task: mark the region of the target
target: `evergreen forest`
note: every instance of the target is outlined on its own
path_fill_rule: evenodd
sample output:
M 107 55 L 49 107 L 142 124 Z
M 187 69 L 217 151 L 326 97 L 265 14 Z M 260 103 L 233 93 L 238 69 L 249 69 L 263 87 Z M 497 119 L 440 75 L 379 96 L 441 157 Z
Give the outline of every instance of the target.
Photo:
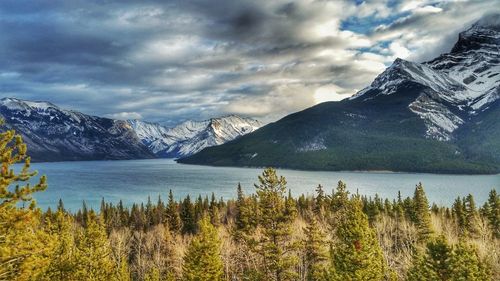
M 313 196 L 292 196 L 285 179 L 272 168 L 267 168 L 257 177 L 253 193 L 245 194 L 241 186 L 236 186 L 237 198 L 228 200 L 214 197 L 188 196 L 178 201 L 171 190 L 167 198 L 149 198 L 146 203 L 126 206 L 121 202 L 102 202 L 98 210 L 87 207 L 84 201 L 80 210 L 71 212 L 65 209 L 63 199 L 54 209 L 40 210 L 32 196 L 51 187 L 43 176 L 33 184 L 35 173 L 31 168 L 26 146 L 21 137 L 11 129 L 0 133 L 0 156 L 2 160 L 0 183 L 0 280 L 92 280 L 141 281 L 264 280 L 268 281 L 309 280 L 500 280 L 500 196 L 493 187 L 486 202 L 478 207 L 472 195 L 457 198 L 452 206 L 439 206 L 428 201 L 423 184 L 417 183 L 413 197 L 402 198 L 399 194 L 394 200 L 377 197 L 369 197 L 349 192 L 346 183 L 339 181 L 336 187 L 316 186 Z M 24 166 L 20 169 L 12 169 L 17 162 Z

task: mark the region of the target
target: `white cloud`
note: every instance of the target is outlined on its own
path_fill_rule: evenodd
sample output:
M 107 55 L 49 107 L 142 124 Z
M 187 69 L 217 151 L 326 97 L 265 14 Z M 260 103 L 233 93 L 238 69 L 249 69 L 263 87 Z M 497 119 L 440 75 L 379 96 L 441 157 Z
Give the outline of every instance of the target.
M 394 57 L 396 58 L 400 58 L 404 59 L 408 57 L 409 56 L 411 52 L 407 48 L 403 46 L 398 42 L 392 42 L 391 44 L 390 42 L 389 48 L 393 54 Z
M 323 1 L 307 0 L 279 0 L 151 1 L 130 4 L 111 0 L 97 6 L 91 1 L 80 1 L 67 5 L 29 5 L 12 2 L 23 7 L 3 9 L 4 2 L 0 4 L 0 30 L 4 31 L 0 40 L 0 73 L 2 95 L 48 100 L 60 105 L 92 114 L 114 116 L 121 119 L 139 117 L 156 122 L 173 123 L 187 119 L 199 119 L 230 113 L 237 113 L 272 120 L 323 101 L 339 99 L 365 87 L 397 57 L 420 61 L 432 58 L 450 49 L 457 38 L 457 33 L 486 12 L 494 9 L 497 0 L 473 1 L 437 1 L 433 0 L 401 1 L 395 6 L 393 0 L 371 0 L 358 5 L 352 0 Z M 348 19 L 351 24 L 351 30 L 341 30 Z
M 345 89 L 341 89 L 341 88 L 334 84 L 328 84 L 330 85 L 325 85 L 320 87 L 315 90 L 314 95 L 314 100 L 316 104 L 317 104 L 329 101 L 339 101 L 344 99 L 350 96 L 351 95 L 343 95 L 338 93 L 339 89 L 341 91 L 345 91 Z

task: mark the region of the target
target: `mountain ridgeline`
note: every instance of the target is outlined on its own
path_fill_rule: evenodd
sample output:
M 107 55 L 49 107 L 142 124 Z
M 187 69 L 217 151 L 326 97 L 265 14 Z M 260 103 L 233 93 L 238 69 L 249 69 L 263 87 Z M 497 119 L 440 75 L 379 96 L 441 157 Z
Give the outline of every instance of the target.
M 330 170 L 382 170 L 441 173 L 500 173 L 500 78 L 500 26 L 495 14 L 480 20 L 459 35 L 458 41 L 449 53 L 443 54 L 429 62 L 418 63 L 397 59 L 367 87 L 349 99 L 338 102 L 327 102 L 287 116 L 252 133 L 220 146 L 208 148 L 194 155 L 177 160 L 182 163 L 230 166 L 269 166 L 299 169 Z
M 26 101 L 13 98 L 2 98 L 0 102 L 0 114 L 5 121 L 4 126 L 9 129 L 14 129 L 21 134 L 30 149 L 29 153 L 34 161 L 102 160 L 133 159 L 142 159 L 164 157 L 176 158 L 190 155 L 199 151 L 206 147 L 223 143 L 255 130 L 262 125 L 258 121 L 233 115 L 204 121 L 187 121 L 173 128 L 168 128 L 157 124 L 134 120 L 117 120 L 87 115 L 79 112 L 62 109 L 55 105 L 47 102 Z

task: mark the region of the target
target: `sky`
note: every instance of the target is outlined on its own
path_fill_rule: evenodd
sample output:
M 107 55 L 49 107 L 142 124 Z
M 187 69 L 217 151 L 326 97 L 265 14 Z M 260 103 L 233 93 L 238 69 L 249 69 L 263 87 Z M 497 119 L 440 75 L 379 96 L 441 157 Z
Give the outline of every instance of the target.
M 0 5 L 0 97 L 14 97 L 22 99 L 49 101 L 62 107 L 90 114 L 120 119 L 137 119 L 171 125 L 190 119 L 199 120 L 231 114 L 236 114 L 270 122 L 289 114 L 325 101 L 341 100 L 364 88 L 397 57 L 421 63 L 449 50 L 457 40 L 458 33 L 498 6 L 498 0 L 399 1 L 395 0 L 332 0 L 273 0 L 156 0 L 131 1 L 127 0 L 1 0 Z

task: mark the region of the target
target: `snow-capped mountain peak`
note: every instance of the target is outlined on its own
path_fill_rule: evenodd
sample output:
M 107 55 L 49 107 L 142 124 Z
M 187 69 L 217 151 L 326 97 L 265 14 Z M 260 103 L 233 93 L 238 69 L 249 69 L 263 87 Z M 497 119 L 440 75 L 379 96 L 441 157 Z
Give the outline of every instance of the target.
M 452 139 L 452 133 L 464 123 L 464 119 L 483 111 L 491 104 L 500 98 L 500 16 L 497 14 L 484 17 L 460 34 L 457 42 L 450 53 L 444 54 L 429 62 L 419 63 L 407 61 L 399 58 L 373 81 L 371 85 L 354 95 L 351 100 L 369 101 L 383 95 L 404 94 L 414 85 L 421 88 L 420 95 L 409 103 L 408 108 L 423 119 L 427 127 L 427 137 L 446 141 Z
M 196 153 L 209 146 L 219 145 L 254 131 L 263 125 L 258 121 L 250 118 L 246 118 L 235 115 L 226 116 L 202 121 L 196 121 L 188 120 L 172 128 L 167 128 L 161 125 L 135 120 L 128 121 L 138 136 L 142 141 L 152 152 L 161 157 L 170 157 L 175 158 L 187 156 Z
M 15 98 L 4 98 L 0 99 L 0 105 L 13 109 L 26 110 L 31 110 L 44 111 L 50 108 L 56 109 L 60 109 L 57 106 L 49 102 L 41 101 L 31 101 L 23 100 Z
M 139 140 L 128 124 L 123 121 L 87 115 L 76 111 L 65 110 L 49 102 L 20 100 L 15 98 L 2 98 L 0 102 L 0 114 L 5 121 L 5 127 L 14 129 L 22 135 L 29 148 L 29 154 L 35 161 L 66 160 L 117 159 L 150 158 L 154 157 Z

